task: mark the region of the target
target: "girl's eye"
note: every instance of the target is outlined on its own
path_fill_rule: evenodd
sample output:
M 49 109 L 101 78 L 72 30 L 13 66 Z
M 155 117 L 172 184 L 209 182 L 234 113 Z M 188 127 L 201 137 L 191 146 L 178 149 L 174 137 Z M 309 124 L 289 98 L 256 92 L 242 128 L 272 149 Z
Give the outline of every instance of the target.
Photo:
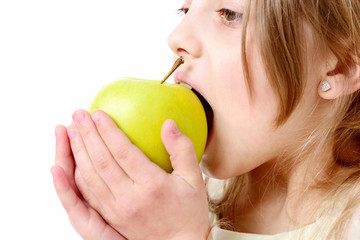
M 182 15 L 186 15 L 189 10 L 189 8 L 181 7 L 181 8 L 177 10 L 178 14 Z
M 217 11 L 219 14 L 221 18 L 223 18 L 224 21 L 229 24 L 232 23 L 237 22 L 237 21 L 242 19 L 243 14 L 241 13 L 236 12 L 225 8 L 223 8 Z

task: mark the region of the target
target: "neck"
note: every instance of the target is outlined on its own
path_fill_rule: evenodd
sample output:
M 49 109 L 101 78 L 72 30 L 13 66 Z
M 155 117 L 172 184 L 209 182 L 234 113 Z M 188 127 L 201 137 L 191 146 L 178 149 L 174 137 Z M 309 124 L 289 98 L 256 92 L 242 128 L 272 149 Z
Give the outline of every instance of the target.
M 293 230 L 305 225 L 315 222 L 322 203 L 327 200 L 332 198 L 338 186 L 345 180 L 349 173 L 343 171 L 340 167 L 336 167 L 332 164 L 324 164 L 331 161 L 324 158 L 323 162 L 318 160 L 316 165 L 313 159 L 301 161 L 301 164 L 293 164 L 293 167 L 284 167 L 285 163 L 279 168 L 278 160 L 274 161 L 270 161 L 254 170 L 250 174 L 250 183 L 248 197 L 239 199 L 235 210 L 234 225 L 236 231 L 266 234 L 271 234 Z M 331 180 L 327 176 L 337 176 Z

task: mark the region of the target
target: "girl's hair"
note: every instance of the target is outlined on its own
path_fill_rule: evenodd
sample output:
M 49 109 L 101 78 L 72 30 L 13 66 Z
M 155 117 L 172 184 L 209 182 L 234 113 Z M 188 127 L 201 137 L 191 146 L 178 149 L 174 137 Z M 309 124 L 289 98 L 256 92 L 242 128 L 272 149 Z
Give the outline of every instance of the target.
M 360 64 L 360 0 L 355 0 L 252 0 L 249 4 L 244 14 L 243 24 L 242 47 L 243 67 L 251 95 L 251 82 L 248 69 L 246 51 L 246 40 L 248 20 L 252 10 L 256 12 L 256 36 L 259 40 L 259 45 L 267 75 L 279 101 L 279 111 L 275 126 L 280 127 L 289 117 L 300 101 L 304 87 L 304 53 L 301 45 L 302 25 L 305 22 L 311 26 L 317 40 L 321 42 L 321 45 L 330 50 L 338 60 L 338 67 L 345 76 L 349 75 L 351 64 Z M 344 239 L 346 234 L 346 227 L 360 200 L 360 187 L 360 90 L 352 94 L 334 100 L 334 111 L 326 121 L 326 129 L 320 129 L 305 138 L 303 146 L 292 158 L 298 161 L 304 156 L 311 153 L 315 161 L 324 154 L 324 149 L 331 144 L 333 149 L 333 159 L 329 160 L 328 165 L 341 170 L 315 184 L 329 184 L 340 175 L 346 179 L 341 185 L 337 185 L 336 190 L 331 194 L 342 194 L 348 201 L 341 215 L 334 224 L 328 227 L 328 239 Z M 211 210 L 222 220 L 232 212 L 238 196 L 245 196 L 248 191 L 247 187 L 251 180 L 249 175 L 245 174 L 228 180 L 225 185 L 224 193 L 220 199 L 210 200 Z M 294 167 L 294 161 L 283 161 L 275 168 Z

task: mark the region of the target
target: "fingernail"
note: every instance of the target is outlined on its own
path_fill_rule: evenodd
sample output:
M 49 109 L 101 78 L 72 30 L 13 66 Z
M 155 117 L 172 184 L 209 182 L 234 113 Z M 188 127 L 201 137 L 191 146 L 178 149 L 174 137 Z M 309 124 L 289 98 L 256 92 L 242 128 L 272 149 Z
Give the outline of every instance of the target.
M 75 112 L 73 117 L 74 121 L 78 122 L 76 123 L 81 123 L 84 119 L 85 118 L 85 114 L 82 112 Z
M 171 129 L 171 133 L 174 135 L 178 134 L 180 132 L 178 128 L 177 127 L 176 123 L 174 122 L 173 121 L 173 125 Z

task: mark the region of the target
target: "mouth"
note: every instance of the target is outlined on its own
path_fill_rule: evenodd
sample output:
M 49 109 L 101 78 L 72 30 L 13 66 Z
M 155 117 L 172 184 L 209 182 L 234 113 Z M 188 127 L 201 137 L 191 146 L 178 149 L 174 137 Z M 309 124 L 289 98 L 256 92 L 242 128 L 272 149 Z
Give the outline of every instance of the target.
M 180 83 L 180 84 L 185 86 L 189 88 L 192 92 L 193 91 L 198 98 L 201 102 L 203 106 L 206 115 L 207 123 L 208 135 L 209 137 L 213 124 L 214 115 L 213 110 L 209 103 L 208 102 L 200 93 L 190 86 L 184 83 Z

